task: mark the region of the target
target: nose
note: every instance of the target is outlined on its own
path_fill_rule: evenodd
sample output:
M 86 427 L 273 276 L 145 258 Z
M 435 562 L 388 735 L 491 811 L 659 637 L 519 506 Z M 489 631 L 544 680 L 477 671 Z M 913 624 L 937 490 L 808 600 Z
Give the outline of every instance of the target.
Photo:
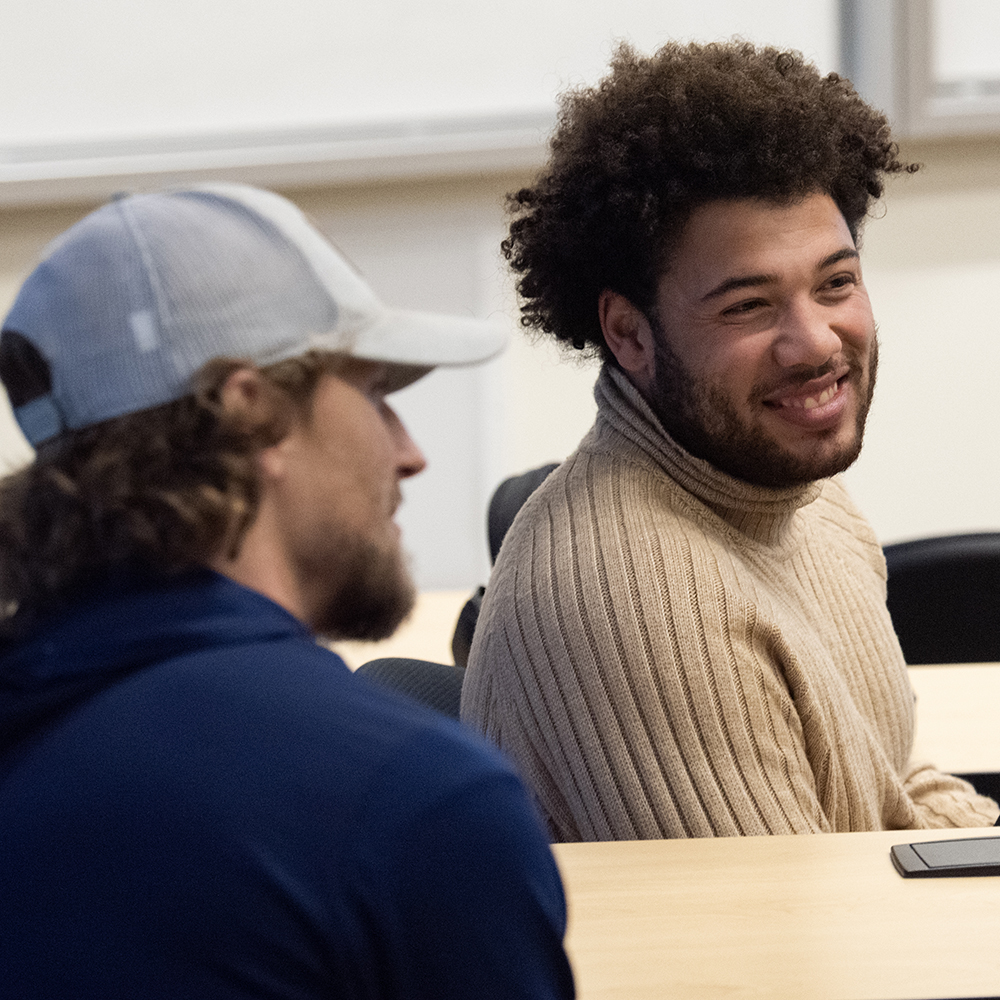
M 400 479 L 411 477 L 421 472 L 427 465 L 425 456 L 410 436 L 405 426 L 392 408 L 385 403 L 386 417 L 389 424 L 396 453 L 396 461 L 397 473 Z
M 819 367 L 841 352 L 842 340 L 832 324 L 832 317 L 829 309 L 813 301 L 807 302 L 789 303 L 781 320 L 779 334 L 773 345 L 774 358 L 780 366 L 790 368 L 798 366 Z

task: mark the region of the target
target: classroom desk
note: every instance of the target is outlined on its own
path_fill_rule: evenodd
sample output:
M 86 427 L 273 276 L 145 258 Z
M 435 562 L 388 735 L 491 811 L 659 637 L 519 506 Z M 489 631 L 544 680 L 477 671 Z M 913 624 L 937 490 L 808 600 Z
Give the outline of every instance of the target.
M 909 674 L 917 697 L 917 727 L 915 755 L 948 772 L 1000 771 L 1000 664 L 912 666 Z M 353 669 L 372 658 L 384 656 L 406 656 L 446 663 L 452 663 L 450 642 L 460 610 L 470 595 L 470 590 L 421 592 L 411 616 L 390 639 L 377 643 L 340 642 L 333 645 Z
M 914 759 L 930 761 L 939 769 L 951 773 L 1000 772 L 1000 663 L 983 664 L 950 664 L 938 666 L 914 666 L 909 668 L 910 679 L 917 698 Z
M 733 1000 L 737 998 L 780 998 L 784 1000 L 885 1000 L 1000 996 L 1000 877 L 904 879 L 895 872 L 888 855 L 891 844 L 965 836 L 1000 835 L 996 828 L 983 830 L 870 833 L 554 845 L 566 888 L 570 913 L 567 946 L 576 974 L 579 1000 Z
M 996 830 L 890 833 L 563 845 L 554 848 L 567 888 L 570 911 L 568 946 L 574 964 L 580 1000 L 735 1000 L 760 997 L 787 1000 L 916 1000 L 1000 995 L 1000 878 L 903 880 L 893 869 L 887 852 L 894 843 L 1000 833 Z M 909 670 L 917 701 L 916 756 L 950 772 L 1000 771 L 1000 664 L 915 666 Z M 412 617 L 391 640 L 378 644 L 342 643 L 336 646 L 353 668 L 376 656 L 411 656 L 451 663 L 450 638 L 468 591 L 421 594 Z

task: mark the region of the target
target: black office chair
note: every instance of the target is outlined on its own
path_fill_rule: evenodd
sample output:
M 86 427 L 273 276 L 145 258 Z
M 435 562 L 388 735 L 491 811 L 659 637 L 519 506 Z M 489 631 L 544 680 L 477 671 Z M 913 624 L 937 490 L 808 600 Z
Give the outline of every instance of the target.
M 556 467 L 558 463 L 551 463 L 518 475 L 507 478 L 494 491 L 489 504 L 487 518 L 487 534 L 490 553 L 491 565 L 495 562 L 504 538 L 516 515 L 527 499 Z M 468 599 L 461 612 L 453 636 L 451 648 L 456 664 L 462 667 L 466 666 L 485 589 L 481 587 Z
M 557 467 L 557 463 L 550 463 L 504 480 L 494 491 L 489 504 L 487 522 L 487 529 L 491 560 L 491 565 L 495 562 L 504 538 L 518 512 L 528 498 Z
M 387 657 L 369 661 L 358 668 L 355 673 L 383 687 L 393 690 L 454 719 L 459 719 L 459 707 L 464 669 L 456 666 L 409 658 Z
M 884 546 L 888 575 L 888 606 L 907 664 L 1000 662 L 1000 532 L 933 537 Z M 980 792 L 1000 801 L 1000 773 L 961 774 Z
M 884 546 L 888 575 L 888 606 L 907 664 L 990 662 L 1000 661 L 1000 532 L 933 537 Z

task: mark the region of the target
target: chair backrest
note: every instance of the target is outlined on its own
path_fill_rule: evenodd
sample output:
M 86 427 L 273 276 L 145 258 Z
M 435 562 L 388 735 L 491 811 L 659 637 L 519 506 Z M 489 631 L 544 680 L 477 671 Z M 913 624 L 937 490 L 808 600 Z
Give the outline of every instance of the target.
M 551 463 L 504 480 L 495 490 L 489 504 L 487 523 L 488 538 L 491 557 L 491 562 L 495 563 L 503 540 L 515 517 L 526 500 L 553 470 L 557 468 L 557 463 Z
M 487 518 L 487 532 L 491 563 L 495 562 L 504 538 L 519 510 L 530 495 L 556 467 L 558 463 L 551 463 L 504 480 L 494 491 L 489 504 Z M 461 612 L 453 635 L 451 647 L 456 664 L 464 668 L 467 662 L 485 589 L 481 587 L 470 596 Z
M 913 664 L 1000 661 L 1000 532 L 934 537 L 884 546 L 888 575 L 888 607 L 907 662 Z
M 462 608 L 457 620 L 451 643 L 451 649 L 455 664 L 460 667 L 466 668 L 483 598 L 485 594 L 485 587 L 480 586 L 470 596 Z
M 387 657 L 369 661 L 358 668 L 355 673 L 366 678 L 379 685 L 397 692 L 455 719 L 459 719 L 459 708 L 464 668 L 416 659 L 393 657 Z

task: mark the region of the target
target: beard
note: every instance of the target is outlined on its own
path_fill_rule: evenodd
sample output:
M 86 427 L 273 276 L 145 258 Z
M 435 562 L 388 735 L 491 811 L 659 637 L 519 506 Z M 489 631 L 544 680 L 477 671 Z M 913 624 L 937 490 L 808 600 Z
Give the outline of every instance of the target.
M 661 324 L 654 322 L 655 376 L 647 401 L 668 434 L 691 454 L 706 461 L 719 470 L 748 483 L 775 489 L 798 486 L 845 471 L 856 459 L 861 451 L 865 426 L 874 391 L 878 356 L 878 337 L 873 337 L 867 360 L 855 351 L 845 358 L 850 370 L 845 377 L 854 385 L 859 402 L 852 439 L 837 451 L 817 450 L 816 454 L 803 456 L 787 450 L 769 434 L 765 425 L 740 414 L 726 390 L 720 385 L 693 375 L 671 348 Z M 833 361 L 815 368 L 801 367 L 781 384 L 801 385 L 836 369 Z M 759 384 L 752 387 L 748 403 L 759 406 L 776 386 Z M 818 445 L 835 434 L 836 429 L 818 437 Z
M 381 548 L 369 541 L 345 535 L 335 541 L 336 565 L 327 567 L 330 577 L 326 600 L 316 612 L 311 624 L 315 632 L 325 640 L 375 641 L 388 638 L 412 610 L 417 592 L 399 547 Z

